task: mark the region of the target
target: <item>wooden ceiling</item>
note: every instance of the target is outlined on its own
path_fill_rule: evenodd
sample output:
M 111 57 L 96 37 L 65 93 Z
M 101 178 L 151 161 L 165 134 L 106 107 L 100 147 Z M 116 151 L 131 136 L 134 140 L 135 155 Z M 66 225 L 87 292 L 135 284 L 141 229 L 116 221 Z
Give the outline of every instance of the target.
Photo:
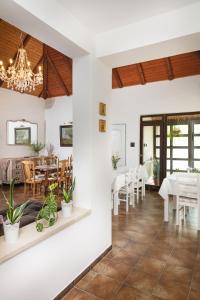
M 27 51 L 28 58 L 31 64 L 32 69 L 35 73 L 41 64 L 43 71 L 43 84 L 36 87 L 35 91 L 26 94 L 31 94 L 45 99 L 48 98 L 67 95 L 68 96 L 72 94 L 72 59 L 68 57 L 54 49 L 44 44 L 38 40 L 25 33 L 20 31 L 19 29 L 0 19 L 0 60 L 2 60 L 6 69 L 9 65 L 9 58 L 15 59 L 20 43 L 20 37 L 22 33 L 22 36 L 24 47 Z M 0 87 L 7 88 L 4 82 L 0 81 Z
M 0 19 L 0 58 L 4 63 L 4 67 L 8 67 L 10 58 L 15 59 L 20 43 L 20 36 L 22 36 L 24 47 L 27 50 L 28 58 L 31 63 L 32 70 L 36 72 L 40 64 L 43 70 L 43 85 L 37 86 L 34 92 L 28 93 L 45 99 L 53 97 L 68 95 L 66 96 L 72 95 L 72 59 L 25 33 L 20 31 L 19 29 Z M 200 51 L 194 51 L 196 52 L 187 53 L 163 58 L 139 63 L 115 68 L 112 71 L 112 89 L 127 87 L 125 86 L 143 85 L 147 83 L 165 80 L 171 80 L 182 77 L 196 75 L 200 75 Z M 0 82 L 0 87 L 7 88 L 6 83 Z
M 143 85 L 147 83 L 166 80 L 172 80 L 178 78 L 200 74 L 200 51 L 194 51 L 196 52 L 187 53 L 173 56 L 139 63 L 115 68 L 112 71 L 112 85 L 113 89 L 118 88 L 122 88 L 128 86 L 139 85 Z

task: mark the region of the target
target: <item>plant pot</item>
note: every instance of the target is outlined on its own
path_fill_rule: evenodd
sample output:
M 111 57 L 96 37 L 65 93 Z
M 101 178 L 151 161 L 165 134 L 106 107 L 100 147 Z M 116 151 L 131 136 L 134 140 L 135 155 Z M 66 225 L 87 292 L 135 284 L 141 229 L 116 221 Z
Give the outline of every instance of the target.
M 6 222 L 3 222 L 4 233 L 5 239 L 7 243 L 13 243 L 17 242 L 19 235 L 19 223 L 14 224 L 10 224 L 8 221 L 4 221 Z
M 63 217 L 69 217 L 72 213 L 72 207 L 73 209 L 72 201 L 71 201 L 68 203 L 67 203 L 63 200 L 61 203 Z

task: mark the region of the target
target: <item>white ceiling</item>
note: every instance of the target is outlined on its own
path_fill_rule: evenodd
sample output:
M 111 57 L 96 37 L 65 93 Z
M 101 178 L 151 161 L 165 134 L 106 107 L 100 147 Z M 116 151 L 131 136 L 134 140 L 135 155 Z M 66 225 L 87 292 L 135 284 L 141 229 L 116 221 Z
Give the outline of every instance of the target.
M 200 1 L 198 0 L 56 0 L 59 2 L 75 17 L 84 25 L 88 27 L 92 32 L 97 33 L 104 32 L 113 29 L 143 20 L 147 18 L 177 9 L 187 5 L 189 5 Z

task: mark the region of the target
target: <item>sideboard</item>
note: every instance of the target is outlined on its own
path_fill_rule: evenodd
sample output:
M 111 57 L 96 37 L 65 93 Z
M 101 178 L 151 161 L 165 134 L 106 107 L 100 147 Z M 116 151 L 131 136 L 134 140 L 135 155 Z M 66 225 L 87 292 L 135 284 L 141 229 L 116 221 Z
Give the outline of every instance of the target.
M 12 179 L 15 178 L 16 178 L 16 183 L 22 183 L 23 181 L 23 175 L 22 162 L 23 160 L 33 158 L 31 157 L 21 157 L 17 158 L 6 158 L 0 159 L 0 183 L 9 184 Z

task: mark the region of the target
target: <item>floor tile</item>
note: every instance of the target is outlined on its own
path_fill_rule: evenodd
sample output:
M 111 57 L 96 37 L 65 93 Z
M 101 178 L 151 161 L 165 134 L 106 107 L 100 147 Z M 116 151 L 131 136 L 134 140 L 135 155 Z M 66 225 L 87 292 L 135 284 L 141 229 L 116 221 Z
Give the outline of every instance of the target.
M 169 282 L 180 283 L 188 286 L 191 282 L 193 270 L 182 267 L 176 266 L 171 266 L 171 265 L 167 267 L 162 275 L 160 280 L 165 283 L 165 282 Z
M 73 288 L 69 293 L 64 296 L 61 300 L 98 300 L 101 298 L 98 298 L 95 296 L 88 293 L 84 291 L 79 290 L 75 288 Z
M 114 299 L 115 300 L 153 300 L 153 297 L 150 295 L 149 294 L 145 294 L 136 289 L 124 285 L 120 290 L 117 295 Z
M 198 291 L 196 291 L 192 289 L 189 294 L 189 296 L 188 300 L 199 300 L 200 298 L 200 292 Z
M 165 262 L 154 258 L 148 257 L 142 257 L 139 261 L 134 267 L 148 274 L 155 276 L 159 276 L 160 274 L 163 270 L 166 264 L 165 263 Z
M 133 287 L 143 291 L 150 292 L 152 292 L 153 289 L 156 285 L 157 281 L 158 281 L 156 277 L 153 276 L 146 273 L 142 272 L 138 270 L 133 270 L 132 273 L 131 271 L 125 281 L 126 284 Z
M 91 280 L 94 279 L 97 274 L 98 273 L 96 273 L 93 271 L 89 271 L 76 285 L 76 287 L 81 289 L 85 289 Z
M 162 261 L 167 261 L 169 258 L 172 252 L 172 250 L 168 248 L 166 249 L 160 248 L 157 246 L 154 245 L 152 246 L 146 251 L 145 256 L 146 256 L 158 259 Z
M 188 287 L 187 287 L 180 285 L 175 285 L 174 283 L 171 285 L 170 285 L 159 283 L 155 288 L 153 291 L 153 295 L 158 297 L 162 299 L 179 300 L 187 300 L 188 298 L 188 294 L 189 290 Z
M 96 266 L 92 269 L 97 273 L 98 273 L 106 275 L 118 281 L 124 281 L 131 269 L 131 265 L 125 264 L 123 263 L 110 260 L 104 260 L 95 265 Z
M 192 289 L 199 291 L 200 291 L 200 268 L 197 268 L 199 269 L 195 272 L 194 272 L 191 284 Z
M 107 300 L 112 299 L 112 298 L 118 290 L 119 289 L 121 284 L 117 281 L 107 276 L 101 274 L 97 274 L 97 276 L 90 281 L 85 289 L 87 291 L 92 294 L 96 296 Z

